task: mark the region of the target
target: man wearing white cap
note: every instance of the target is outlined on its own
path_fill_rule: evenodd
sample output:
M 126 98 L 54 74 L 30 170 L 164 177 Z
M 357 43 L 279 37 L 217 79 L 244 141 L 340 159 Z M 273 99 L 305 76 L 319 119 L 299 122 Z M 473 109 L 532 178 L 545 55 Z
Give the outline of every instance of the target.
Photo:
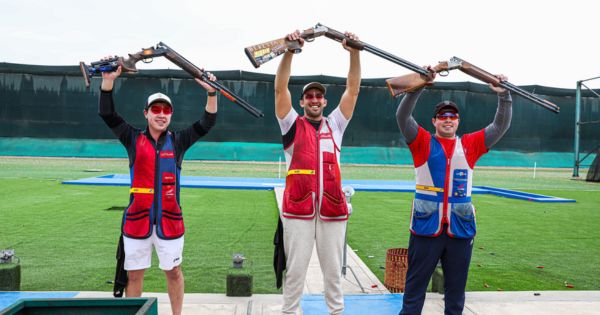
M 317 252 L 324 278 L 325 298 L 330 314 L 342 314 L 344 309 L 341 275 L 344 239 L 348 210 L 345 198 L 341 188 L 340 159 L 341 142 L 346 128 L 353 113 L 359 92 L 361 79 L 359 51 L 347 46 L 345 39 L 342 46 L 349 52 L 350 64 L 346 87 L 339 104 L 327 117 L 323 117 L 323 110 L 327 106 L 326 89 L 321 83 L 313 82 L 304 86 L 299 103 L 304 112 L 302 117 L 292 108 L 291 96 L 288 86 L 291 70 L 292 52 L 285 53 L 277 71 L 275 81 L 275 111 L 281 130 L 287 167 L 286 184 L 280 218 L 283 225 L 283 244 L 287 269 L 284 284 L 282 314 L 293 314 L 297 312 L 305 281 L 307 269 L 313 248 L 316 242 Z M 287 35 L 287 40 L 298 41 L 302 47 L 304 41 L 300 36 L 300 31 Z M 349 38 L 358 41 L 358 37 L 351 33 L 344 33 Z
M 165 272 L 169 297 L 173 314 L 181 314 L 184 291 L 184 280 L 181 267 L 184 238 L 183 216 L 179 202 L 180 174 L 183 157 L 186 150 L 213 127 L 216 121 L 217 101 L 215 89 L 200 80 L 195 80 L 206 90 L 208 95 L 203 118 L 186 129 L 175 131 L 168 130 L 173 111 L 173 103 L 169 97 L 161 93 L 156 93 L 149 96 L 142 112 L 147 121 L 147 127 L 143 130 L 131 126 L 115 111 L 112 92 L 115 79 L 121 74 L 121 66 L 115 72 L 103 72 L 99 105 L 99 114 L 111 130 L 125 147 L 128 153 L 131 178 L 130 203 L 124 212 L 121 229 L 124 248 L 124 269 L 127 270 L 128 279 L 125 291 L 127 297 L 141 297 L 145 269 L 151 267 L 152 247 L 156 249 L 160 268 Z M 217 80 L 213 75 L 208 73 L 211 81 Z

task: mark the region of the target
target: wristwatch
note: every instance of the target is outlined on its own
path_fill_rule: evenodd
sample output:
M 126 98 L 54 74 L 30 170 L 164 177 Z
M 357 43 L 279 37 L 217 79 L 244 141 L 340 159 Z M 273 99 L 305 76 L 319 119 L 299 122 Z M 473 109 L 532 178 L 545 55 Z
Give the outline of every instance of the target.
M 215 91 L 211 92 L 207 92 L 207 94 L 209 97 L 216 96 L 217 92 Z

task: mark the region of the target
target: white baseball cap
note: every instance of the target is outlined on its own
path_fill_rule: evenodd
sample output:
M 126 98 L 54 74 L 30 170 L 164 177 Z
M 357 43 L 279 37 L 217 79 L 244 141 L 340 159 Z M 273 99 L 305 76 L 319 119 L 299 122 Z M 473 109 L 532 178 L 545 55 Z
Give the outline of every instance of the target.
M 149 96 L 146 104 L 145 109 L 148 109 L 153 103 L 158 102 L 162 102 L 167 104 L 173 107 L 171 100 L 168 96 L 159 92 L 160 93 L 155 93 Z

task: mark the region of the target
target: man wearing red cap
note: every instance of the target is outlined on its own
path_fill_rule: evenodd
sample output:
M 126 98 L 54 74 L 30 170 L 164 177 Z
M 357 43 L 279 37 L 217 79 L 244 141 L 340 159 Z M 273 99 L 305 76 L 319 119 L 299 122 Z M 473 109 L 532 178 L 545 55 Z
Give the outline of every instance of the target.
M 285 53 L 276 73 L 275 84 L 275 111 L 282 133 L 284 150 L 287 166 L 286 184 L 280 218 L 283 225 L 283 243 L 286 259 L 287 270 L 284 284 L 282 314 L 296 314 L 304 286 L 308 266 L 315 243 L 324 278 L 325 298 L 330 314 L 341 314 L 344 309 L 341 276 L 345 229 L 349 211 L 341 187 L 340 160 L 340 151 L 343 134 L 353 113 L 359 92 L 361 79 L 359 51 L 347 46 L 345 39 L 342 44 L 350 56 L 350 65 L 346 88 L 337 107 L 327 117 L 323 117 L 323 110 L 327 105 L 326 88 L 318 82 L 313 82 L 304 86 L 299 103 L 305 113 L 301 117 L 292 107 L 291 93 L 288 88 L 293 54 L 289 52 Z M 287 35 L 288 40 L 304 43 L 299 31 Z M 349 39 L 359 40 L 353 33 L 344 33 Z
M 491 89 L 498 94 L 498 106 L 493 122 L 484 129 L 458 137 L 456 134 L 460 119 L 458 106 L 453 101 L 443 101 L 435 106 L 432 121 L 435 131 L 433 135 L 418 125 L 411 115 L 422 89 L 406 95 L 400 103 L 396 113 L 398 125 L 411 151 L 416 172 L 416 189 L 411 213 L 409 246 L 408 251 L 408 268 L 402 309 L 400 314 L 421 314 L 428 284 L 438 262 L 441 261 L 444 276 L 445 292 L 445 314 L 462 314 L 465 298 L 465 290 L 474 237 L 476 233 L 475 216 L 475 209 L 471 202 L 471 194 L 473 170 L 477 160 L 499 141 L 509 127 L 512 114 L 512 102 L 509 92 L 502 88 L 490 85 Z M 501 81 L 508 80 L 504 75 L 498 75 Z
M 143 110 L 147 125 L 144 131 L 130 125 L 115 111 L 112 93 L 115 79 L 121 74 L 121 66 L 115 72 L 103 72 L 99 108 L 99 114 L 115 135 L 125 147 L 128 153 L 131 179 L 130 202 L 124 213 L 121 227 L 124 249 L 124 269 L 127 270 L 128 279 L 125 291 L 127 297 L 140 297 L 142 292 L 144 271 L 151 266 L 152 248 L 156 250 L 159 261 L 159 267 L 165 272 L 169 297 L 173 314 L 181 314 L 184 292 L 184 280 L 181 268 L 184 237 L 183 213 L 179 204 L 180 173 L 183 157 L 187 149 L 214 126 L 216 120 L 217 102 L 215 89 L 202 81 L 195 79 L 206 91 L 208 95 L 203 118 L 186 129 L 172 132 L 168 129 L 173 111 L 173 104 L 168 96 L 161 93 L 156 93 L 149 96 Z M 213 75 L 208 73 L 211 81 L 217 80 Z

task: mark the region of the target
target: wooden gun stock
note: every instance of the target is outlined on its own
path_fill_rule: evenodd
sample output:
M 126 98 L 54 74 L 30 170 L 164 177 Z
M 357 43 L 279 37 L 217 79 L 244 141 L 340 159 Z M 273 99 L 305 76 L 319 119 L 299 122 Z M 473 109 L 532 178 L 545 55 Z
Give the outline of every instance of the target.
M 142 61 L 149 63 L 152 61 L 152 58 L 162 56 L 167 52 L 163 49 L 152 47 L 142 49 L 140 52 L 132 54 L 128 54 L 128 58 L 119 57 L 118 62 L 122 67 L 122 71 L 132 73 L 138 72 L 136 65 L 137 62 Z
M 346 44 L 349 46 L 358 50 L 364 50 L 366 44 L 360 41 L 354 40 L 351 39 L 347 37 L 342 33 L 336 30 L 327 27 L 326 26 L 327 30 L 324 34 L 324 36 L 328 38 L 336 41 L 340 43 L 345 39 L 346 39 Z M 322 26 L 324 25 L 318 24 L 316 25 L 318 26 Z
M 275 40 L 247 47 L 243 50 L 255 68 L 259 68 L 263 64 L 288 51 L 295 53 L 301 52 L 300 45 L 298 41 L 290 41 L 285 38 Z
M 288 51 L 295 53 L 300 53 L 302 50 L 299 41 L 291 41 L 286 38 L 278 39 L 255 45 L 247 47 L 243 50 L 255 68 L 259 68 L 263 64 L 271 60 Z M 311 41 L 316 37 L 323 35 L 324 33 L 318 26 L 303 31 L 300 36 L 307 41 Z
M 442 61 L 428 71 L 428 75 L 424 75 L 419 73 L 412 73 L 398 77 L 392 78 L 386 80 L 386 84 L 391 95 L 395 97 L 407 92 L 411 92 L 426 86 L 433 84 L 433 74 L 431 70 L 436 73 L 450 70 L 447 61 Z
M 500 86 L 501 81 L 497 77 L 490 73 L 486 71 L 463 60 L 461 60 L 461 65 L 459 69 L 462 72 L 480 80 L 484 82 L 489 83 L 495 86 Z

